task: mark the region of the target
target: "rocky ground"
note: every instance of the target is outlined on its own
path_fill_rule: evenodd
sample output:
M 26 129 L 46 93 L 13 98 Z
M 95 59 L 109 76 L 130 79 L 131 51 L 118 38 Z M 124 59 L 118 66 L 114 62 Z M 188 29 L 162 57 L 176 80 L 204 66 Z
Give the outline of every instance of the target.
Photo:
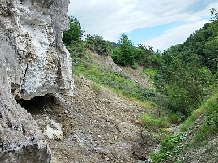
M 28 106 L 24 106 L 32 115 L 39 125 L 46 137 L 52 152 L 52 158 L 51 163 L 96 163 L 100 162 L 107 163 L 142 163 L 149 162 L 148 153 L 155 147 L 158 142 L 154 140 L 147 134 L 142 133 L 141 127 L 137 120 L 139 115 L 147 111 L 147 109 L 140 106 L 137 102 L 118 95 L 112 91 L 106 88 L 96 84 L 82 76 L 74 76 L 76 88 L 72 99 L 58 95 L 47 96 L 30 101 Z M 136 71 L 118 67 L 109 56 L 102 56 L 89 52 L 95 61 L 101 66 L 105 66 L 118 72 L 124 73 L 131 79 L 150 88 L 151 86 L 141 76 L 142 69 L 138 68 Z M 56 101 L 53 96 L 58 96 L 59 101 Z
M 63 132 L 63 138 L 55 137 L 52 139 L 46 139 L 49 143 L 52 153 L 52 159 L 51 163 L 82 163 L 113 162 L 118 163 L 125 162 L 123 163 L 148 162 L 148 153 L 157 142 L 151 140 L 149 136 L 141 133 L 140 126 L 137 121 L 137 117 L 146 111 L 146 109 L 139 106 L 136 102 L 120 97 L 110 90 L 107 89 L 100 86 L 94 86 L 92 82 L 87 80 L 83 76 L 75 78 L 76 84 L 75 95 L 68 109 L 64 109 L 58 104 L 48 99 L 44 101 L 40 112 L 38 109 L 35 113 L 33 108 L 28 110 L 33 113 L 32 114 L 44 132 L 46 127 L 45 122 L 52 118 L 56 122 L 62 124 Z
M 138 121 L 138 116 L 143 113 L 147 112 L 149 108 L 143 108 L 142 105 L 133 100 L 129 99 L 117 94 L 110 90 L 88 80 L 83 76 L 74 76 L 76 86 L 73 98 L 65 97 L 59 94 L 47 95 L 43 97 L 37 97 L 32 100 L 27 102 L 23 105 L 36 121 L 45 135 L 51 149 L 52 155 L 51 163 L 126 163 L 147 163 L 150 161 L 148 157 L 150 152 L 158 149 L 157 147 L 159 143 L 154 137 L 155 132 L 149 130 L 146 133 Z M 183 162 L 204 162 L 217 163 L 217 135 L 215 135 L 209 142 L 200 148 L 189 148 L 184 152 L 179 155 L 175 156 L 175 160 L 180 160 Z M 123 67 L 121 68 L 114 64 L 108 56 L 101 56 L 91 53 L 92 56 L 99 65 L 107 67 L 124 74 L 134 81 L 139 83 L 149 88 L 152 88 L 152 84 L 147 83 L 147 77 L 142 75 L 142 69 L 139 67 L 135 70 Z M 176 132 L 170 128 L 169 128 L 170 134 Z M 191 142 L 192 138 L 191 136 L 186 142 L 187 143 Z M 194 127 L 200 125 L 200 121 L 194 125 Z M 190 131 L 190 134 L 194 133 L 194 129 Z

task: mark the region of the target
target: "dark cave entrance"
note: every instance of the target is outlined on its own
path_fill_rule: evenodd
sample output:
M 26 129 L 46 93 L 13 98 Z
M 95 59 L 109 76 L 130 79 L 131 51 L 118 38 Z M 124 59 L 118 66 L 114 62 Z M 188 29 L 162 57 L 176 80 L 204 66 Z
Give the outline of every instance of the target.
M 48 108 L 50 108 L 55 105 L 55 97 L 49 94 L 44 95 L 46 96 L 36 96 L 29 100 L 23 100 L 25 99 L 17 100 L 17 101 L 20 105 L 30 113 L 33 114 L 42 114 L 46 112 Z

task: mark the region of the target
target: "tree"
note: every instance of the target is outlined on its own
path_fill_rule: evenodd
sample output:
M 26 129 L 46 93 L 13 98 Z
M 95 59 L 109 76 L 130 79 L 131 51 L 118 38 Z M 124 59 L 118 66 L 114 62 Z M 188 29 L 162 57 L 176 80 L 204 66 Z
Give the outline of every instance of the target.
M 86 42 L 86 47 L 91 50 L 99 54 L 100 55 L 106 55 L 106 56 L 110 54 L 112 47 L 111 49 L 111 45 L 108 41 L 104 40 L 102 36 L 94 35 L 87 35 Z
M 129 40 L 127 35 L 126 34 L 122 34 L 120 40 L 119 40 L 116 48 L 113 52 L 111 56 L 113 58 L 114 62 L 123 66 L 134 66 L 135 64 L 136 49 L 131 41 L 132 40 Z
M 153 47 L 150 46 L 146 46 L 142 44 L 139 44 L 138 47 L 136 47 L 137 50 L 136 61 L 139 65 L 149 68 L 149 67 L 156 68 L 160 65 L 160 52 L 155 52 L 153 51 Z
M 70 18 L 69 16 L 69 26 L 70 26 L 69 30 L 65 31 L 63 34 L 63 41 L 65 45 L 69 45 L 73 42 L 75 42 L 81 40 L 82 37 L 84 33 L 84 30 L 81 29 L 81 26 L 78 20 L 79 19 L 75 19 L 77 18 L 71 16 Z
M 163 61 L 161 66 L 157 73 L 156 78 L 155 84 L 158 90 L 162 92 L 167 97 L 166 101 L 169 109 L 170 109 L 178 113 L 182 113 L 186 117 L 196 108 L 197 108 L 200 103 L 208 92 L 208 88 L 214 81 L 214 77 L 210 70 L 206 67 L 202 66 L 201 58 L 196 54 L 192 53 L 188 48 L 181 49 L 181 45 L 177 45 L 170 48 L 162 55 Z
M 211 16 L 212 16 L 211 21 L 215 21 L 218 20 L 218 13 L 215 8 L 211 8 L 210 10 Z
M 202 66 L 206 66 L 215 74 L 218 70 L 218 25 L 218 21 L 212 21 L 214 22 L 204 24 L 204 27 L 197 31 L 188 38 L 187 39 L 185 43 L 180 46 L 180 51 L 184 51 L 188 50 L 190 52 L 198 55 L 201 60 L 202 64 Z

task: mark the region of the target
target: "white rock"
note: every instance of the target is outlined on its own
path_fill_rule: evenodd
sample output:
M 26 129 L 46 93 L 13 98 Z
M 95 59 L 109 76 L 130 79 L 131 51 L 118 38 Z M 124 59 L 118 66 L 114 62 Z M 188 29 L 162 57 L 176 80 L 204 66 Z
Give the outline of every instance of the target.
M 51 153 L 42 133 L 30 114 L 18 104 L 14 98 L 28 100 L 36 96 L 43 96 L 49 93 L 55 93 L 65 95 L 72 96 L 74 86 L 72 78 L 72 74 L 71 59 L 69 54 L 62 42 L 62 32 L 68 28 L 67 11 L 69 0 L 12 0 L 0 0 L 0 127 L 0 163 L 7 163 L 9 162 L 46 163 L 50 162 Z M 55 135 L 61 138 L 61 133 L 58 129 Z M 53 126 L 58 125 L 53 122 Z
M 63 140 L 63 131 L 60 129 L 56 129 L 52 127 L 51 128 L 49 124 L 48 124 L 45 129 L 44 131 L 44 135 L 48 137 L 50 139 L 59 140 Z

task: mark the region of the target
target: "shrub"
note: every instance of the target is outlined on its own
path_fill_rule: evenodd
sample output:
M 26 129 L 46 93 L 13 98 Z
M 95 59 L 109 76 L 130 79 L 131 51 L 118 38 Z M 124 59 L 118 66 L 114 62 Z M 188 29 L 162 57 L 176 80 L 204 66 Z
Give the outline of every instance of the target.
M 139 116 L 139 122 L 144 126 L 154 128 L 164 128 L 168 127 L 170 123 L 169 124 L 169 119 L 166 117 L 157 117 L 151 114 L 148 114 L 146 113 Z
M 185 134 L 180 133 L 175 135 L 167 137 L 166 139 L 161 142 L 161 146 L 159 152 L 157 153 L 153 152 L 152 154 L 151 152 L 151 158 L 153 163 L 158 163 L 173 162 L 171 157 L 172 155 L 176 155 L 180 153 L 183 149 L 183 147 L 182 142 L 187 139 L 186 134 Z
M 164 61 L 161 68 L 158 71 L 155 77 L 155 84 L 158 90 L 167 96 L 167 102 L 168 108 L 173 110 L 175 113 L 182 114 L 184 118 L 188 117 L 193 110 L 199 106 L 202 101 L 210 92 L 209 86 L 215 81 L 214 77 L 210 70 L 206 67 L 201 67 L 200 61 L 198 56 L 194 54 L 190 54 L 185 56 L 181 53 L 175 52 L 174 47 L 163 55 Z
M 81 28 L 81 26 L 78 20 L 79 19 L 75 19 L 77 18 L 71 16 L 70 18 L 69 16 L 69 26 L 70 26 L 68 30 L 66 31 L 64 31 L 63 36 L 63 41 L 65 45 L 69 45 L 73 42 L 81 40 L 81 36 L 82 37 L 84 32 Z
M 130 41 L 132 40 L 129 40 L 127 35 L 126 34 L 122 34 L 120 39 L 118 43 L 116 48 L 111 55 L 111 58 L 112 56 L 114 62 L 117 64 L 119 64 L 123 66 L 130 66 L 135 65 L 135 58 L 137 51 L 136 53 L 136 48 L 134 47 L 132 42 Z
M 103 39 L 103 37 L 96 35 L 87 35 L 86 42 L 86 47 L 92 51 L 95 52 L 100 55 L 106 55 L 106 56 L 110 54 L 111 50 L 111 44 L 107 41 Z

